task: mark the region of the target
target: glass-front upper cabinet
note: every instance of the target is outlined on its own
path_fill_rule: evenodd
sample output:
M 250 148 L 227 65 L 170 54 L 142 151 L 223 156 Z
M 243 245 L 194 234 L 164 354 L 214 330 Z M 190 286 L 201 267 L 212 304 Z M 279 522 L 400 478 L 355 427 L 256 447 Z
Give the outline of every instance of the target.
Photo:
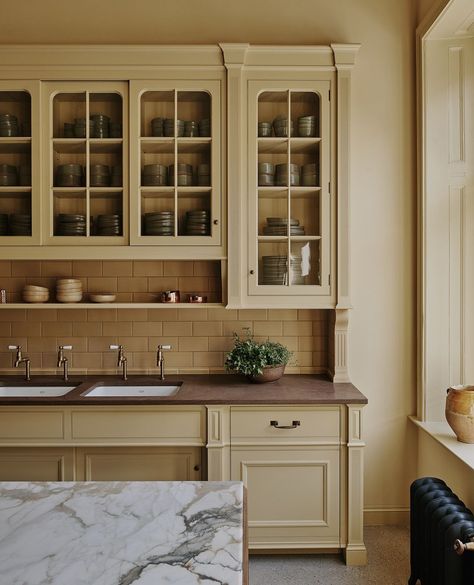
M 38 244 L 40 240 L 40 230 L 41 226 L 39 192 L 39 145 L 38 140 L 39 118 L 39 82 L 0 81 L 0 245 L 16 246 Z M 36 132 L 31 132 L 33 126 Z
M 223 189 L 221 167 L 221 86 L 219 81 L 169 81 L 131 82 L 131 113 L 130 117 L 131 133 L 131 199 L 130 203 L 131 225 L 130 240 L 132 244 L 170 247 L 170 252 L 178 246 L 189 246 L 195 249 L 202 246 L 220 246 L 222 239 L 221 213 Z
M 281 296 L 312 295 L 328 296 L 331 292 L 330 277 L 331 269 L 332 215 L 330 192 L 331 169 L 329 81 L 302 82 L 249 81 L 248 121 L 249 169 L 249 248 L 249 295 Z
M 128 121 L 125 116 L 128 110 L 128 84 L 123 82 L 49 82 L 44 84 L 44 112 L 46 123 L 43 147 L 45 162 L 43 190 L 48 199 L 48 204 L 44 210 L 44 242 L 53 245 L 119 245 L 128 243 L 128 172 L 127 139 Z

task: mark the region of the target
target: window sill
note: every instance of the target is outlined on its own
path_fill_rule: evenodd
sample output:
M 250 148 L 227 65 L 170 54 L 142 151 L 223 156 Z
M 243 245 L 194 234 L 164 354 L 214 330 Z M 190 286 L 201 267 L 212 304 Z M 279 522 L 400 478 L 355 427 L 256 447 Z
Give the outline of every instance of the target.
M 446 421 L 441 422 L 421 421 L 410 415 L 410 420 L 452 453 L 460 460 L 474 471 L 474 444 L 460 443 Z

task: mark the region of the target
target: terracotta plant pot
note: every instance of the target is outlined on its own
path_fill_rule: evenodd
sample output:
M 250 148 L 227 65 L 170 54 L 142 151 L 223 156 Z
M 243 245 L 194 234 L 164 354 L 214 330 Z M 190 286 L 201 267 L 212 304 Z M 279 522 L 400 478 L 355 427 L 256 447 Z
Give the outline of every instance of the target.
M 263 368 L 262 374 L 255 376 L 250 376 L 250 380 L 255 383 L 261 383 L 272 382 L 277 380 L 283 376 L 285 369 L 286 365 L 284 363 L 283 365 L 273 366 L 267 366 Z
M 450 426 L 453 430 L 457 437 L 458 441 L 466 443 L 474 443 L 474 385 L 461 385 L 449 387 L 446 401 L 446 408 L 445 412 L 447 421 Z

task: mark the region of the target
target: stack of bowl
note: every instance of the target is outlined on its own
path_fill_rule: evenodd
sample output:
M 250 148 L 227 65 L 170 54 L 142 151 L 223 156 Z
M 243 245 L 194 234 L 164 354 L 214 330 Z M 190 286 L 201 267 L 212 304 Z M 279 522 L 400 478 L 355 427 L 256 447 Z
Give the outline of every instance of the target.
M 272 123 L 270 122 L 259 122 L 258 125 L 258 136 L 261 137 L 271 137 L 272 135 Z
M 122 232 L 122 216 L 117 214 L 103 214 L 97 216 L 95 224 L 95 235 L 100 236 L 120 236 Z
M 286 186 L 289 184 L 291 186 L 300 186 L 300 169 L 299 165 L 295 164 L 279 164 L 275 166 L 276 172 L 276 180 L 275 182 L 277 186 Z M 288 183 L 288 165 L 290 170 L 290 182 Z
M 114 165 L 113 167 L 112 165 L 111 180 L 110 185 L 113 187 L 121 187 L 122 185 L 122 166 L 120 165 Z
M 287 255 L 272 255 L 270 256 L 262 256 L 262 275 L 260 284 L 267 285 L 283 285 L 287 284 L 287 276 L 288 270 Z
M 55 235 L 60 236 L 86 236 L 86 216 L 82 214 L 71 214 L 61 213 L 57 215 L 56 222 L 56 228 Z
M 301 254 L 291 254 L 290 257 L 291 275 L 291 279 L 290 284 L 295 285 L 304 285 L 305 283 L 304 277 L 302 274 L 302 258 Z
M 31 214 L 24 214 L 16 213 L 14 214 L 10 214 L 9 219 L 9 234 L 15 236 L 31 236 Z
M 56 182 L 55 186 L 60 187 L 79 187 L 83 185 L 84 173 L 82 165 L 78 164 L 64 164 L 58 166 L 56 170 Z
M 109 131 L 110 117 L 103 114 L 98 113 L 94 113 L 90 115 L 90 120 L 94 123 L 93 128 L 90 135 L 93 138 L 109 138 Z
M 56 283 L 56 301 L 64 303 L 71 303 L 80 302 L 82 298 L 82 283 L 80 280 L 71 278 L 65 278 L 63 279 L 58 279 Z
M 159 117 L 151 119 L 151 135 L 154 137 L 162 137 L 164 134 L 164 123 L 163 118 Z
M 111 180 L 110 173 L 110 169 L 108 165 L 98 164 L 90 164 L 90 187 L 106 187 L 110 186 Z
M 177 186 L 193 186 L 193 169 L 192 165 L 184 163 L 179 163 L 177 166 Z M 169 185 L 174 185 L 175 178 L 174 174 L 175 170 L 175 165 L 170 165 L 168 171 L 168 181 Z
M 18 185 L 18 179 L 17 170 L 16 166 L 7 164 L 0 164 L 0 186 L 14 186 Z
M 205 236 L 209 235 L 210 231 L 210 214 L 209 210 L 191 210 L 186 212 L 186 220 L 185 235 L 192 235 Z
M 174 118 L 164 118 L 164 136 L 170 137 L 175 135 L 175 122 Z M 176 119 L 177 136 L 180 137 L 184 136 L 185 124 L 183 120 Z
M 142 173 L 142 186 L 163 186 L 167 185 L 167 178 L 168 170 L 166 166 L 161 164 L 147 164 L 149 165 L 144 165 Z
M 274 175 L 275 173 L 275 165 L 271 163 L 266 162 L 258 163 L 258 186 L 273 186 L 275 183 Z
M 174 236 L 174 224 L 175 220 L 174 211 L 160 211 L 156 212 L 145 213 L 143 227 L 144 235 L 163 236 Z
M 74 125 L 74 138 L 86 138 L 86 118 L 75 118 Z M 94 121 L 89 119 L 89 136 L 93 137 L 94 131 Z
M 47 302 L 49 298 L 49 292 L 48 288 L 40 286 L 32 285 L 25 285 L 22 292 L 22 298 L 24 302 L 31 303 L 40 303 Z
M 0 236 L 3 236 L 8 235 L 8 214 L 4 213 L 0 213 Z
M 210 120 L 211 119 L 207 118 L 199 121 L 199 136 L 204 137 L 209 137 L 211 136 L 210 127 Z
M 199 123 L 196 121 L 185 121 L 184 128 L 184 136 L 187 137 L 198 137 L 200 134 L 199 127 Z
M 288 132 L 288 117 L 280 115 L 275 118 L 273 122 L 273 126 L 275 134 L 275 136 L 280 137 L 288 137 L 289 133 Z M 292 137 L 294 133 L 294 125 L 292 120 L 290 120 L 290 131 Z
M 211 182 L 210 177 L 210 165 L 208 164 L 199 164 L 197 170 L 198 185 L 201 186 L 210 186 Z
M 19 185 L 22 186 L 31 186 L 31 167 L 28 165 L 20 165 L 19 170 Z
M 122 136 L 122 124 L 119 122 L 112 122 L 112 120 L 109 124 L 109 134 L 110 138 L 121 138 Z
M 4 114 L 0 114 L 0 137 L 14 137 L 19 135 L 19 131 L 18 120 L 16 116 L 12 114 L 6 113 Z
M 74 131 L 75 125 L 72 123 L 65 122 L 64 124 L 63 137 L 66 138 L 73 138 L 75 137 L 75 133 Z
M 301 184 L 304 186 L 316 186 L 318 183 L 317 175 L 318 175 L 318 163 L 311 163 L 303 165 L 302 170 Z
M 267 225 L 265 225 L 263 231 L 264 235 L 275 236 L 288 236 L 288 219 L 285 217 L 281 218 L 277 217 L 270 217 L 266 219 Z M 291 218 L 289 221 L 290 225 L 290 236 L 296 236 L 305 235 L 304 227 L 299 225 L 300 223 L 298 219 Z
M 303 137 L 312 137 L 316 136 L 316 129 L 317 131 L 316 122 L 316 116 L 312 115 L 306 115 L 298 118 L 298 136 Z

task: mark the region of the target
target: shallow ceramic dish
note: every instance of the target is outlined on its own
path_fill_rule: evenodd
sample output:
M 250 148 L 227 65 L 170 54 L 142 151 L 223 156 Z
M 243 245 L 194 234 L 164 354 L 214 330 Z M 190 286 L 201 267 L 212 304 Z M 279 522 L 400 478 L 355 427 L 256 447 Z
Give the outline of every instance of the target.
M 92 293 L 89 295 L 91 302 L 102 303 L 110 303 L 115 301 L 117 296 L 113 293 L 108 293 L 102 292 L 104 293 Z

